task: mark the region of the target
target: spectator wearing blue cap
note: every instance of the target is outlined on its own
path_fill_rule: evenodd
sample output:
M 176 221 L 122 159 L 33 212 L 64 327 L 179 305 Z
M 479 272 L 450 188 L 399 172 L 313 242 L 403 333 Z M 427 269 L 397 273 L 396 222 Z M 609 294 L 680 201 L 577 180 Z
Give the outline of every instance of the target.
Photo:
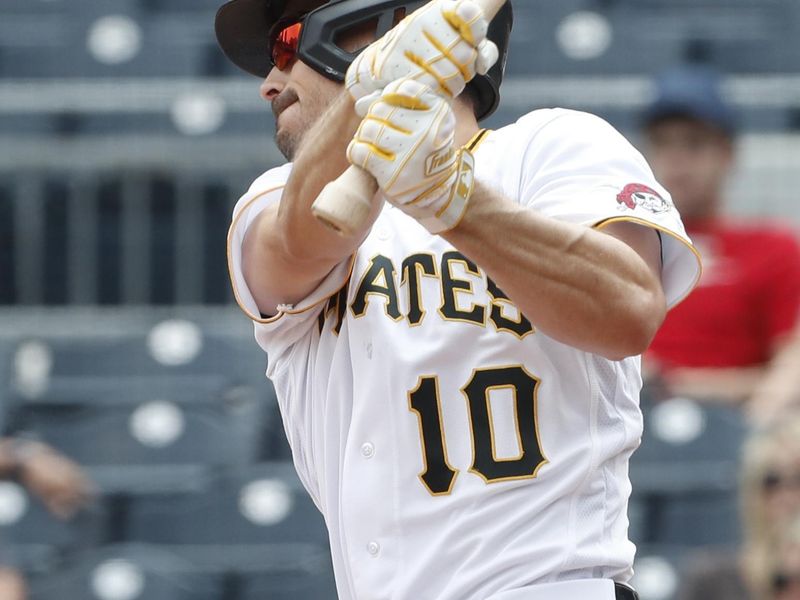
M 797 401 L 800 394 L 800 344 L 795 339 L 800 313 L 800 248 L 794 231 L 772 223 L 737 220 L 725 216 L 725 186 L 735 163 L 736 118 L 722 94 L 720 75 L 707 67 L 689 66 L 669 71 L 656 80 L 654 101 L 645 109 L 643 122 L 648 158 L 659 181 L 669 190 L 690 235 L 703 256 L 705 269 L 700 284 L 693 294 L 670 313 L 647 354 L 646 367 L 659 375 L 670 393 L 703 398 L 734 401 L 752 400 L 753 415 L 760 421 L 773 419 L 784 406 Z

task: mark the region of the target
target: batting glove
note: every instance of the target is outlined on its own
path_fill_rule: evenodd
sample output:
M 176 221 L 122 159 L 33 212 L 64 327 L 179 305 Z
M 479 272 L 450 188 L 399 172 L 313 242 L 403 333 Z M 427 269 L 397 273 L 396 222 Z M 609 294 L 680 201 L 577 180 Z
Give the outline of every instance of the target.
M 454 140 L 456 120 L 450 103 L 419 82 L 408 78 L 390 83 L 377 100 L 372 102 L 366 111 L 367 103 L 363 101 L 356 105 L 363 120 L 347 152 L 350 162 L 365 169 L 373 175 L 387 200 L 417 220 L 432 233 L 437 234 L 451 229 L 458 224 L 466 211 L 474 185 L 474 161 L 470 152 L 463 148 L 456 148 Z
M 456 98 L 476 74 L 486 74 L 499 58 L 497 45 L 486 39 L 488 24 L 480 7 L 471 0 L 435 0 L 407 17 L 382 38 L 372 44 L 356 58 L 348 70 L 345 82 L 346 87 L 356 101 L 380 91 L 393 81 L 409 77 L 421 82 L 446 99 Z

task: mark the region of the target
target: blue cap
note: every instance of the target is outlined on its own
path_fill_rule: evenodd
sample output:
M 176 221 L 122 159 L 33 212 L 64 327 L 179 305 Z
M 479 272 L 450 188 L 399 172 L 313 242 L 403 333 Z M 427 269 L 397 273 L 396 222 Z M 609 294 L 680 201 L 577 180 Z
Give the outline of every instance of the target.
M 732 136 L 736 129 L 736 120 L 732 109 L 723 98 L 721 92 L 721 75 L 716 71 L 706 66 L 684 66 L 664 73 L 655 80 L 655 97 L 644 113 L 644 124 L 649 125 L 659 120 L 671 117 L 688 117 L 717 127 Z

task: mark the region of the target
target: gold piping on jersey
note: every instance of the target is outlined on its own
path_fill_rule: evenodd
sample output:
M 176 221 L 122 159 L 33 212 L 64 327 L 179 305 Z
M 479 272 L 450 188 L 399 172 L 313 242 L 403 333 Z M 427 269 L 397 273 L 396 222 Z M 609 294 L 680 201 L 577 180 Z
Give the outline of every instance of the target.
M 260 324 L 271 324 L 276 322 L 285 315 L 292 315 L 301 314 L 313 309 L 337 294 L 348 285 L 355 265 L 356 256 L 355 251 L 350 257 L 350 264 L 347 276 L 341 286 L 334 292 L 309 306 L 299 310 L 288 309 L 280 310 L 275 316 L 267 317 L 252 314 L 241 299 L 232 266 L 231 242 L 240 218 L 251 206 L 257 200 L 269 194 L 285 188 L 285 184 L 281 184 L 258 194 L 246 202 L 234 217 L 228 231 L 226 248 L 229 278 L 231 283 L 236 303 L 249 319 Z
M 407 399 L 409 410 L 416 414 L 423 462 L 423 470 L 419 472 L 417 476 L 420 481 L 429 494 L 433 496 L 443 496 L 451 494 L 460 470 L 453 467 L 450 462 L 447 450 L 447 446 L 439 388 L 439 381 L 438 376 L 432 375 L 428 376 L 419 376 L 416 387 L 411 390 L 407 393 Z M 424 381 L 429 379 L 434 380 L 436 404 L 438 415 L 439 427 L 443 453 L 444 464 L 453 473 L 448 489 L 442 492 L 433 492 L 422 477 L 428 472 L 429 466 L 425 442 L 426 440 L 422 422 L 423 416 L 412 404 L 412 397 L 421 387 Z
M 401 287 L 408 281 L 408 297 L 409 299 L 407 317 L 410 327 L 416 327 L 422 324 L 427 313 L 422 296 L 422 277 L 429 277 L 436 278 L 441 287 L 441 279 L 438 272 L 437 263 L 437 256 L 432 253 L 416 253 L 405 258 L 401 265 Z M 424 265 L 420 259 L 429 257 L 432 268 L 432 272 L 427 272 Z M 416 299 L 416 305 L 419 309 L 419 317 L 415 322 L 412 318 L 412 311 Z M 416 298 L 412 293 L 412 288 L 411 279 L 413 277 L 416 282 L 415 288 L 416 294 Z M 411 270 L 412 265 L 414 272 L 412 276 Z
M 545 453 L 541 441 L 538 413 L 538 393 L 541 383 L 541 379 L 533 375 L 521 364 L 511 364 L 490 367 L 473 369 L 470 379 L 460 390 L 466 402 L 468 418 L 470 426 L 471 445 L 473 450 L 473 462 L 468 471 L 481 477 L 486 484 L 533 479 L 537 477 L 540 470 L 550 462 Z M 535 382 L 533 396 L 534 428 L 537 446 L 542 459 L 531 474 L 527 475 L 506 477 L 489 479 L 475 468 L 475 459 L 477 452 L 470 399 L 466 390 L 479 372 L 494 371 L 505 369 L 517 369 L 521 369 L 529 378 Z M 493 444 L 492 445 L 492 454 L 497 455 Z M 519 419 L 516 424 L 519 429 Z M 521 432 L 519 431 L 517 436 L 521 436 Z M 525 451 L 520 443 L 521 450 Z
M 493 130 L 487 129 L 482 129 L 475 134 L 472 138 L 465 146 L 465 148 L 474 154 L 477 149 Z
M 703 267 L 702 258 L 698 250 L 689 242 L 674 232 L 664 227 L 646 220 L 635 217 L 623 216 L 621 217 L 612 217 L 598 222 L 591 226 L 593 229 L 600 230 L 611 224 L 621 222 L 629 222 L 645 226 L 665 234 L 679 241 L 689 249 L 694 254 L 699 268 L 696 277 L 692 284 L 683 295 L 668 307 L 670 310 L 685 300 L 698 284 L 703 272 Z

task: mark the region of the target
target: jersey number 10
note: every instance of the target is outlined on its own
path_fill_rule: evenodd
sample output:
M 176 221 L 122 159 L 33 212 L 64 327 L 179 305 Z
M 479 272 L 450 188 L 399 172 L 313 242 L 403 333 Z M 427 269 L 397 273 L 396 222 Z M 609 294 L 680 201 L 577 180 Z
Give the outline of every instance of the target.
M 537 428 L 537 391 L 541 381 L 531 375 L 521 366 L 477 369 L 470 380 L 461 390 L 467 401 L 473 449 L 473 463 L 469 470 L 490 483 L 535 477 L 539 469 L 547 462 L 542 451 Z M 451 492 L 458 473 L 448 462 L 443 426 L 438 376 L 420 377 L 417 387 L 408 394 L 410 408 L 419 418 L 424 469 L 418 477 L 432 495 L 445 495 Z M 496 458 L 495 441 L 490 402 L 490 391 L 509 388 L 513 393 L 518 443 L 520 452 L 516 458 Z

